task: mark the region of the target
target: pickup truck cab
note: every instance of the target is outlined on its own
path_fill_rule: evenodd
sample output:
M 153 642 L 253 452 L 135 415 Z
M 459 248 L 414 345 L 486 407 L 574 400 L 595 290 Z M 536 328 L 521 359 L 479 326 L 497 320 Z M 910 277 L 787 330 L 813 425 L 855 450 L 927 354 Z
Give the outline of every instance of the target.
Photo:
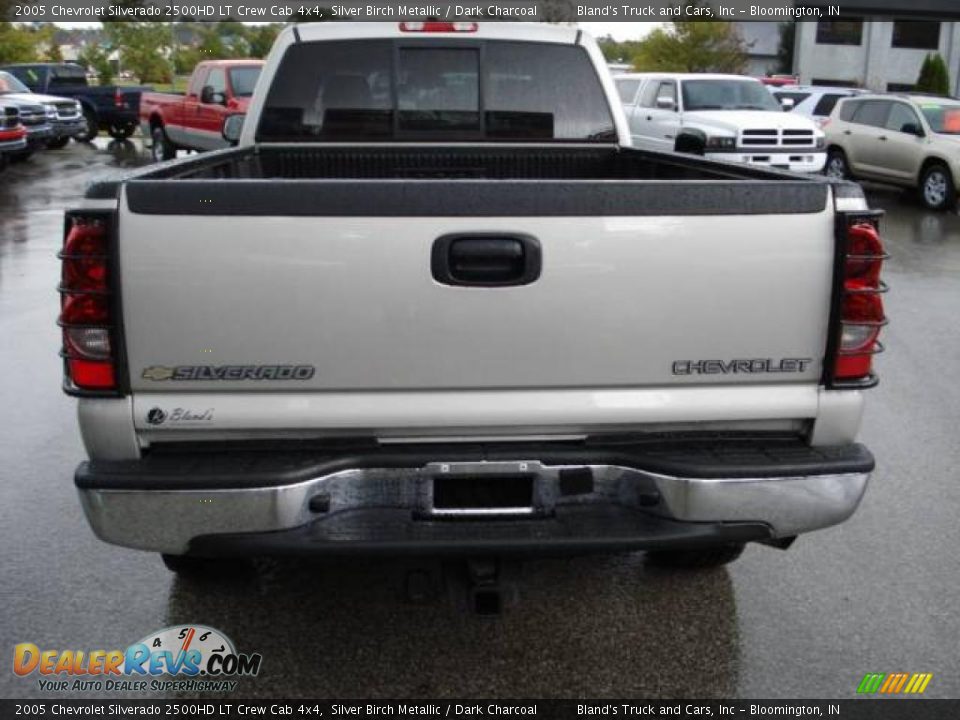
M 16 77 L 34 93 L 49 94 L 78 101 L 82 109 L 82 129 L 74 137 L 80 142 L 91 142 L 101 130 L 105 130 L 115 140 L 125 140 L 136 130 L 140 97 L 143 88 L 106 85 L 89 86 L 85 68 L 73 63 L 31 63 L 8 65 L 0 67 Z
M 617 86 L 628 120 L 634 146 L 655 150 L 675 150 L 717 159 L 813 173 L 821 171 L 825 163 L 824 133 L 807 117 L 785 113 L 766 87 L 756 79 L 742 76 L 714 74 L 638 73 L 615 76 Z
M 856 438 L 883 317 L 879 221 L 854 183 L 635 148 L 595 40 L 576 28 L 524 23 L 362 23 L 295 24 L 279 33 L 241 127 L 239 115 L 224 124 L 239 146 L 171 161 L 91 184 L 84 203 L 66 213 L 62 293 L 64 389 L 78 398 L 80 428 L 89 457 L 74 476 L 92 530 L 106 542 L 159 553 L 177 571 L 202 568 L 207 559 L 263 553 L 496 555 L 647 550 L 650 561 L 685 566 L 730 562 L 749 541 L 785 547 L 799 534 L 841 523 L 855 511 L 875 462 Z
M 222 129 L 225 118 L 233 114 L 246 112 L 263 63 L 257 59 L 208 61 L 198 64 L 191 77 L 186 94 L 147 92 L 141 97 L 140 116 L 141 129 L 144 138 L 148 138 L 154 160 L 161 161 L 174 158 L 178 149 L 208 150 L 226 147 L 228 143 L 222 136 Z
M 80 102 L 68 98 L 34 93 L 14 76 L 6 71 L 0 71 L 0 97 L 12 102 L 41 103 L 45 108 L 47 119 L 51 127 L 51 136 L 46 141 L 46 146 L 52 148 L 62 148 L 73 138 L 83 133 L 85 127 Z
M 7 106 L 11 106 L 17 109 L 20 123 L 25 133 L 25 145 L 22 149 L 5 153 L 11 160 L 17 161 L 29 158 L 35 151 L 45 148 L 54 136 L 52 123 L 57 111 L 53 106 L 34 100 L 29 93 L 24 95 L 14 92 L 4 92 L 4 79 L 0 75 L 0 102 Z

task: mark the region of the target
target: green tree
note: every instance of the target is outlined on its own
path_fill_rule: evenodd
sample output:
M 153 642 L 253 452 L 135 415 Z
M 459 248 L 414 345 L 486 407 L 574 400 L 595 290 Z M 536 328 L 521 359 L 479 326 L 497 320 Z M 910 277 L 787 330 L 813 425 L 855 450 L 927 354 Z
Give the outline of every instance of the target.
M 176 49 L 173 54 L 174 72 L 178 75 L 187 75 L 191 74 L 196 65 L 203 59 L 199 50 L 196 48 L 188 46 L 183 46 Z
M 86 45 L 79 56 L 80 62 L 87 67 L 92 69 L 97 75 L 98 81 L 100 85 L 107 85 L 111 84 L 114 78 L 114 69 L 113 64 L 109 59 L 109 53 L 101 45 L 91 42 Z
M 9 22 L 0 22 L 0 63 L 6 64 L 10 63 L 31 62 L 38 60 L 37 47 L 33 32 L 25 26 L 14 25 Z
M 608 35 L 603 37 L 598 38 L 597 42 L 608 63 L 630 63 L 636 54 L 639 42 L 630 40 L 626 41 L 618 42 L 612 36 Z
M 104 30 L 112 45 L 119 50 L 122 68 L 131 71 L 141 83 L 158 82 L 170 82 L 172 78 L 170 62 L 164 57 L 162 50 L 170 45 L 170 31 L 167 23 L 147 22 L 122 22 L 103 23 Z
M 34 33 L 40 59 L 49 62 L 63 62 L 63 57 L 55 37 L 57 30 L 56 26 L 51 23 L 42 23 L 35 26 Z
M 939 53 L 933 53 L 926 56 L 922 65 L 915 89 L 920 92 L 925 92 L 943 96 L 950 96 L 950 80 L 948 68 Z
M 639 71 L 695 72 L 716 72 L 743 73 L 747 64 L 746 45 L 730 23 L 715 21 L 708 22 L 673 21 L 664 28 L 658 28 L 636 44 L 636 51 L 633 57 L 633 66 Z
M 228 50 L 223 38 L 217 30 L 216 25 L 210 23 L 202 24 L 201 22 L 198 32 L 200 40 L 196 46 L 201 60 L 223 59 L 228 57 Z
M 247 27 L 249 47 L 249 57 L 262 58 L 266 56 L 272 47 L 275 40 L 283 25 L 278 23 L 273 23 L 265 25 Z

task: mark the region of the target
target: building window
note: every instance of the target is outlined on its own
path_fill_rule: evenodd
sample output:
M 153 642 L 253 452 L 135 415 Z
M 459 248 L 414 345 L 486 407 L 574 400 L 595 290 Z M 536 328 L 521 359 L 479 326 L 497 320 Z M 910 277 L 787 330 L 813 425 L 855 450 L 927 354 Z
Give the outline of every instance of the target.
M 862 43 L 863 21 L 848 18 L 834 21 L 818 21 L 816 39 L 817 44 L 858 46 Z
M 894 21 L 893 26 L 892 47 L 934 50 L 939 49 L 940 29 L 941 22 L 921 21 Z
M 811 81 L 811 85 L 818 86 L 845 87 L 856 88 L 860 86 L 858 82 L 854 80 L 821 78 L 815 78 Z

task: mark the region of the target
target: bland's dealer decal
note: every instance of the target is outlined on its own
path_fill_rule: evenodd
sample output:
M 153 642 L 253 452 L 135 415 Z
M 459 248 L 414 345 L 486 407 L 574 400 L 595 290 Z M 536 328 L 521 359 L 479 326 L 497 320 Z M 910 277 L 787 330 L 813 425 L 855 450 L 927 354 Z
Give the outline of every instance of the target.
M 41 649 L 33 643 L 19 643 L 14 648 L 14 673 L 22 678 L 37 674 L 39 690 L 54 692 L 81 691 L 233 691 L 239 682 L 231 678 L 257 676 L 263 659 L 259 653 L 247 654 L 237 652 L 231 640 L 215 628 L 199 625 L 169 627 L 149 635 L 125 649 L 101 650 L 77 650 Z M 178 680 L 158 679 L 162 677 L 183 678 Z
M 146 417 L 147 422 L 152 425 L 202 423 L 212 422 L 214 418 L 214 412 L 212 408 L 199 411 L 179 407 L 166 411 L 158 407 L 154 407 L 149 410 Z
M 141 378 L 153 381 L 224 381 L 269 380 L 285 381 L 290 380 L 308 380 L 315 375 L 315 367 L 311 365 L 229 365 L 223 366 L 201 365 L 186 365 L 173 367 L 159 366 L 151 366 L 143 369 Z

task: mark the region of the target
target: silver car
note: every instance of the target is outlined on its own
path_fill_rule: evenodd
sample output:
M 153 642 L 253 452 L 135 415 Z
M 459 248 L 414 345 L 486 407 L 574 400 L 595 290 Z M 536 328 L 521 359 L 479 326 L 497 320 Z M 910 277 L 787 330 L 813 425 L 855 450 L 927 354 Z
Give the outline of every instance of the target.
M 917 188 L 924 206 L 936 210 L 950 209 L 956 204 L 956 190 L 960 181 L 960 101 L 926 95 L 863 95 L 841 100 L 834 110 L 826 127 L 828 158 L 825 172 L 829 177 L 864 179 Z

